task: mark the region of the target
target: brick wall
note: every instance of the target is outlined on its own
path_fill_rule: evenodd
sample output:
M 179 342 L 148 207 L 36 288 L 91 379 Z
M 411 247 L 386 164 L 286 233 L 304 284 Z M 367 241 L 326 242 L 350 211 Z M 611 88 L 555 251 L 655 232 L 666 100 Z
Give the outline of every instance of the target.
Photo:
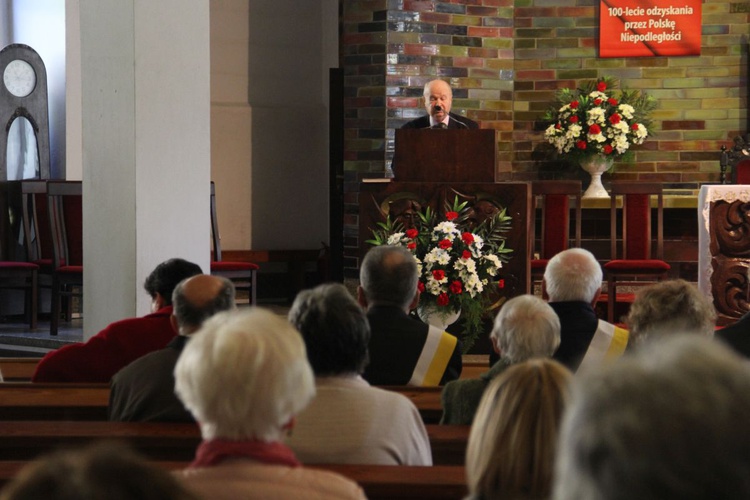
M 394 131 L 405 122 L 424 113 L 419 99 L 425 82 L 436 77 L 446 79 L 454 89 L 453 110 L 500 131 L 497 178 L 508 180 L 532 180 L 540 178 L 587 179 L 579 167 L 553 161 L 545 144 L 541 119 L 559 87 L 577 87 L 582 81 L 608 75 L 619 79 L 621 87 L 640 89 L 657 97 L 660 105 L 654 116 L 655 135 L 636 151 L 630 163 L 617 162 L 614 174 L 605 174 L 605 186 L 610 179 L 659 180 L 667 187 L 697 189 L 702 182 L 718 182 L 718 150 L 739 133 L 748 133 L 748 38 L 750 34 L 750 3 L 709 0 L 703 4 L 701 56 L 598 59 L 598 0 L 342 0 L 342 63 L 345 69 L 345 139 L 346 241 L 348 276 L 356 277 L 357 203 L 358 182 L 363 175 L 383 175 L 392 156 Z

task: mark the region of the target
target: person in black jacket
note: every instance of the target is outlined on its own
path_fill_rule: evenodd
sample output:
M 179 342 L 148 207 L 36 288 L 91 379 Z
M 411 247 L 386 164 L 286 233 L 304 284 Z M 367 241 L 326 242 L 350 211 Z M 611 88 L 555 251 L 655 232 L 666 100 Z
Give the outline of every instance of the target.
M 424 90 L 424 104 L 428 115 L 413 120 L 403 125 L 402 128 L 407 129 L 436 128 L 459 129 L 478 129 L 479 125 L 474 121 L 467 118 L 450 112 L 452 104 L 452 91 L 450 86 L 445 82 L 441 80 L 432 80 L 425 85 Z
M 418 305 L 420 294 L 417 288 L 418 276 L 417 263 L 413 255 L 404 247 L 383 245 L 370 249 L 363 260 L 360 271 L 361 284 L 358 291 L 358 301 L 366 310 L 371 329 L 371 337 L 368 346 L 370 361 L 362 376 L 372 385 L 400 385 L 429 386 L 442 385 L 459 377 L 462 369 L 461 344 L 456 337 L 412 317 L 408 313 Z

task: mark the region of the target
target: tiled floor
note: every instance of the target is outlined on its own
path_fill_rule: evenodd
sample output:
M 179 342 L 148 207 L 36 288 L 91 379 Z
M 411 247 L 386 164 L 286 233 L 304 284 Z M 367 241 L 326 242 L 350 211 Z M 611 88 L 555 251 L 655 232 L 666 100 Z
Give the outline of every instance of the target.
M 21 322 L 21 318 L 7 322 L 0 322 L 0 356 L 10 357 L 15 356 L 38 356 L 66 344 L 83 341 L 83 320 L 79 318 L 69 323 L 61 322 L 57 336 L 50 336 L 49 331 L 49 321 L 40 320 L 36 330 L 30 330 L 28 324 Z M 288 313 L 289 307 L 285 305 L 269 304 L 261 304 L 261 306 L 285 317 Z
M 61 322 L 57 336 L 51 336 L 49 332 L 49 321 L 40 320 L 36 330 L 30 330 L 27 323 L 17 322 L 8 322 L 0 323 L 0 356 L 37 356 L 68 343 L 83 341 L 82 319 L 75 319 L 69 323 Z

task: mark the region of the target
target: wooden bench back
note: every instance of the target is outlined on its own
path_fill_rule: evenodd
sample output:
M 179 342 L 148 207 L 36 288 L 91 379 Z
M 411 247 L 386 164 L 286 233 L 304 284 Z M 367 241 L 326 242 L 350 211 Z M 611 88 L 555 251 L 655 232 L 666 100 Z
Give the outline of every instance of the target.
M 363 489 L 369 500 L 406 498 L 415 499 L 433 499 L 438 500 L 459 499 L 465 497 L 467 493 L 465 482 L 465 470 L 463 466 L 435 466 L 429 467 L 373 465 L 315 465 L 314 469 L 322 469 L 338 473 L 358 483 Z M 0 461 L 0 488 L 9 482 L 29 461 Z M 168 470 L 179 470 L 185 468 L 189 462 L 183 461 L 157 461 L 152 464 Z
M 0 461 L 17 460 L 29 460 L 60 446 L 78 446 L 105 439 L 112 439 L 125 441 L 150 459 L 159 460 L 191 460 L 200 441 L 200 433 L 197 425 L 188 423 L 126 422 L 92 421 L 4 421 L 0 427 Z M 433 454 L 433 463 L 444 465 L 462 465 L 465 460 L 465 452 L 470 430 L 470 426 L 443 426 L 430 424 L 426 426 Z

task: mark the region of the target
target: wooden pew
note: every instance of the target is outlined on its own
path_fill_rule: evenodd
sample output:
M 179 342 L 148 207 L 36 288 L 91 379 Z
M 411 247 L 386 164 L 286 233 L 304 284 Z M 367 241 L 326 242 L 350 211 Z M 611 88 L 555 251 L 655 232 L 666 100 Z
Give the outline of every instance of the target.
M 363 489 L 370 500 L 406 498 L 415 499 L 457 500 L 465 497 L 467 493 L 465 482 L 465 470 L 463 466 L 437 466 L 427 467 L 405 466 L 363 465 L 317 465 L 313 468 L 332 471 L 343 475 L 357 482 Z M 0 461 L 0 487 L 4 486 L 29 462 L 25 461 Z M 189 462 L 179 461 L 158 461 L 151 464 L 172 471 L 185 468 Z
M 380 388 L 399 393 L 405 396 L 411 400 L 417 408 L 425 424 L 438 424 L 442 416 L 442 405 L 441 398 L 442 386 L 428 387 L 390 386 L 380 386 Z
M 118 422 L 98 421 L 4 421 L 0 425 L 0 461 L 29 460 L 57 447 L 81 446 L 98 440 L 109 439 L 124 441 L 147 457 L 154 460 L 167 460 L 190 461 L 194 456 L 196 447 L 200 441 L 198 425 L 187 423 Z M 426 425 L 433 456 L 433 463 L 441 465 L 463 465 L 470 426 L 452 426 Z
M 470 354 L 462 356 L 462 371 L 459 379 L 475 379 L 490 369 L 489 360 L 489 355 L 485 354 L 483 355 Z
M 6 382 L 29 382 L 41 358 L 36 357 L 30 358 L 16 357 L 0 358 L 0 372 Z M 463 355 L 463 367 L 460 379 L 475 378 L 489 370 L 489 366 L 488 355 Z
M 109 395 L 109 386 L 105 384 L 54 384 L 4 383 L 0 386 L 0 421 L 5 420 L 106 420 Z M 442 415 L 441 395 L 442 387 L 383 386 L 383 388 L 402 394 L 412 400 L 426 424 L 438 423 Z
M 0 358 L 0 371 L 5 382 L 26 382 L 30 381 L 38 363 L 41 358 L 10 357 L 12 358 Z
M 19 383 L 2 383 L 0 387 L 0 420 L 106 420 L 109 395 L 109 384 L 41 384 Z

